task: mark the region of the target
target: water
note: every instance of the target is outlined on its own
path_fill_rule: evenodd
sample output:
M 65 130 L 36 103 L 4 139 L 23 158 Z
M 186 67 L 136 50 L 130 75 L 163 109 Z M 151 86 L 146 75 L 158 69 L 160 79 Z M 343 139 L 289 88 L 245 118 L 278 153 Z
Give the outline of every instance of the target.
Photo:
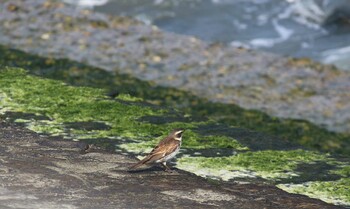
M 148 24 L 156 25 L 164 30 L 182 34 L 192 35 L 209 42 L 223 42 L 231 45 L 257 49 L 294 57 L 308 57 L 326 63 L 334 64 L 345 70 L 350 70 L 350 24 L 346 21 L 339 21 L 322 25 L 322 22 L 326 22 L 327 15 L 338 8 L 344 8 L 348 3 L 350 9 L 350 0 L 334 0 L 330 3 L 326 0 L 284 0 L 165 0 L 82 0 L 78 1 L 64 0 L 64 1 L 92 7 L 97 11 L 117 15 L 131 16 Z

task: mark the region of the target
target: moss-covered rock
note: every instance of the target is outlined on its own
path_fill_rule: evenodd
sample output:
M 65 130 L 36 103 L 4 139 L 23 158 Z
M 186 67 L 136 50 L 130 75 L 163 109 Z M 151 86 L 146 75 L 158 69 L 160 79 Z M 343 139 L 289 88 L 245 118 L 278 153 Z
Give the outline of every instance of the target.
M 206 157 L 185 157 L 180 159 L 179 162 L 181 166 L 186 166 L 186 168 L 190 169 L 192 168 L 195 173 L 195 168 L 204 168 L 213 171 L 225 170 L 234 171 L 241 171 L 247 173 L 249 172 L 254 173 L 254 176 L 258 176 L 268 180 L 272 180 L 276 181 L 282 178 L 287 178 L 299 175 L 296 169 L 298 164 L 303 163 L 312 163 L 318 161 L 326 161 L 327 157 L 326 155 L 314 152 L 298 149 L 296 150 L 290 150 L 280 151 L 270 150 L 253 152 L 251 151 L 241 153 L 228 157 L 204 158 Z M 222 177 L 226 179 L 230 177 Z
M 184 138 L 182 158 L 178 161 L 178 167 L 208 177 L 226 180 L 267 182 L 277 184 L 283 189 L 294 188 L 293 192 L 312 195 L 315 190 L 327 194 L 326 201 L 342 204 L 348 204 L 349 195 L 347 191 L 349 172 L 347 159 L 338 159 L 333 156 L 313 151 L 297 149 L 299 146 L 291 144 L 287 150 L 278 149 L 271 141 L 277 140 L 267 136 L 259 138 L 253 132 L 224 125 L 211 120 L 192 120 L 191 116 L 183 117 L 180 112 L 147 103 L 141 98 L 121 93 L 115 98 L 106 95 L 106 90 L 89 87 L 73 87 L 62 82 L 29 75 L 22 69 L 8 67 L 0 69 L 0 111 L 3 116 L 25 125 L 30 129 L 43 134 L 64 136 L 66 138 L 76 140 L 83 140 L 103 146 L 115 147 L 119 151 L 137 154 L 141 154 L 148 150 L 173 128 L 182 127 L 187 129 Z M 300 169 L 301 164 L 317 168 L 319 173 L 329 173 L 318 180 L 317 176 L 313 178 L 313 182 L 309 183 L 310 178 Z M 265 142 L 265 150 L 252 149 L 256 141 Z M 207 157 L 201 157 L 202 153 L 210 150 L 214 151 Z M 231 149 L 229 156 L 221 156 L 220 152 L 226 152 Z M 326 167 L 315 167 L 316 163 L 324 163 Z M 289 186 L 294 182 L 299 186 Z M 286 183 L 282 183 L 285 179 L 289 179 Z
M 156 86 L 150 82 L 145 82 L 127 75 L 113 74 L 100 69 L 64 59 L 43 58 L 16 50 L 10 49 L 0 45 L 0 66 L 7 66 L 20 67 L 28 70 L 28 73 L 44 77 L 63 81 L 72 85 L 79 86 L 88 86 L 92 87 L 103 88 L 110 97 L 120 97 L 125 100 L 143 100 L 149 103 L 170 107 L 181 110 L 181 111 L 193 117 L 182 119 L 175 115 L 172 119 L 168 117 L 165 121 L 177 120 L 188 121 L 198 118 L 206 117 L 218 122 L 227 124 L 231 126 L 241 127 L 261 132 L 278 137 L 281 141 L 273 140 L 278 144 L 285 146 L 285 141 L 296 142 L 306 147 L 333 153 L 349 155 L 350 151 L 350 135 L 331 132 L 305 121 L 276 118 L 255 110 L 246 110 L 232 104 L 215 103 L 195 96 L 187 92 L 172 88 L 167 88 Z M 152 117 L 152 118 L 160 123 L 165 119 Z M 266 145 L 259 144 L 258 148 Z M 255 144 L 257 144 L 256 137 L 254 137 Z M 212 134 L 211 131 L 205 135 Z M 222 133 L 214 133 L 217 135 Z M 246 135 L 251 133 L 243 133 Z
M 199 137 L 198 133 L 192 130 L 200 125 L 214 123 L 210 121 L 196 122 L 185 122 L 177 121 L 165 122 L 161 124 L 140 121 L 140 118 L 147 116 L 161 116 L 164 118 L 176 116 L 176 112 L 155 106 L 149 105 L 140 98 L 129 96 L 131 95 L 119 94 L 114 100 L 107 96 L 105 90 L 88 87 L 76 87 L 68 86 L 61 82 L 47 79 L 40 79 L 37 77 L 28 75 L 24 70 L 13 68 L 3 68 L 0 74 L 0 89 L 2 113 L 9 112 L 21 112 L 44 116 L 48 119 L 38 120 L 23 120 L 17 119 L 17 122 L 27 123 L 27 126 L 34 131 L 46 134 L 63 134 L 67 137 L 75 139 L 94 138 L 112 138 L 116 136 L 131 138 L 135 140 L 147 141 L 152 140 L 153 144 L 159 139 L 154 137 L 166 134 L 170 130 L 179 127 L 189 129 L 186 134 L 188 139 L 184 143 L 184 147 L 195 148 L 227 148 L 248 149 L 240 144 L 234 139 L 223 136 L 209 136 Z M 67 124 L 87 122 L 96 121 L 110 127 L 109 129 L 98 130 L 82 130 L 77 126 L 73 127 Z

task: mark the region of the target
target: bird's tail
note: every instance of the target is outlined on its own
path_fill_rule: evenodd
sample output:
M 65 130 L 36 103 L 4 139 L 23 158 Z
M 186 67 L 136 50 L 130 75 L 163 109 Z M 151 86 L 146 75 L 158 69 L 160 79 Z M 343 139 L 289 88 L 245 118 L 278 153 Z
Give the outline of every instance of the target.
M 128 169 L 131 170 L 135 169 L 145 164 L 149 161 L 149 158 L 147 157 L 137 163 L 129 167 Z

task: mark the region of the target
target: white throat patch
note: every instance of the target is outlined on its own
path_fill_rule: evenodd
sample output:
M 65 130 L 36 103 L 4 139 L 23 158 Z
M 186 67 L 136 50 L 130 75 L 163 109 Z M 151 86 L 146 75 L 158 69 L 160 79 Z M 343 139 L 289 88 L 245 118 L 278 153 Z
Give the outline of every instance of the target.
M 175 140 L 181 141 L 182 139 L 182 137 L 178 138 L 179 137 L 174 137 Z

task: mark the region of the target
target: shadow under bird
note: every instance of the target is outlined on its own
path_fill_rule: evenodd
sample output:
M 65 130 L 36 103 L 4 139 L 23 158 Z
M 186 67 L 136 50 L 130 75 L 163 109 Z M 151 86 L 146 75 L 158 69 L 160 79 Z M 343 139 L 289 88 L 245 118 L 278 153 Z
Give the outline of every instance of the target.
M 184 129 L 174 129 L 169 135 L 159 142 L 157 146 L 143 159 L 134 165 L 128 168 L 131 170 L 135 169 L 141 166 L 146 165 L 158 163 L 161 163 L 164 167 L 166 172 L 172 170 L 167 166 L 166 162 L 175 157 L 175 156 L 179 151 L 181 146 L 183 131 L 184 133 Z

